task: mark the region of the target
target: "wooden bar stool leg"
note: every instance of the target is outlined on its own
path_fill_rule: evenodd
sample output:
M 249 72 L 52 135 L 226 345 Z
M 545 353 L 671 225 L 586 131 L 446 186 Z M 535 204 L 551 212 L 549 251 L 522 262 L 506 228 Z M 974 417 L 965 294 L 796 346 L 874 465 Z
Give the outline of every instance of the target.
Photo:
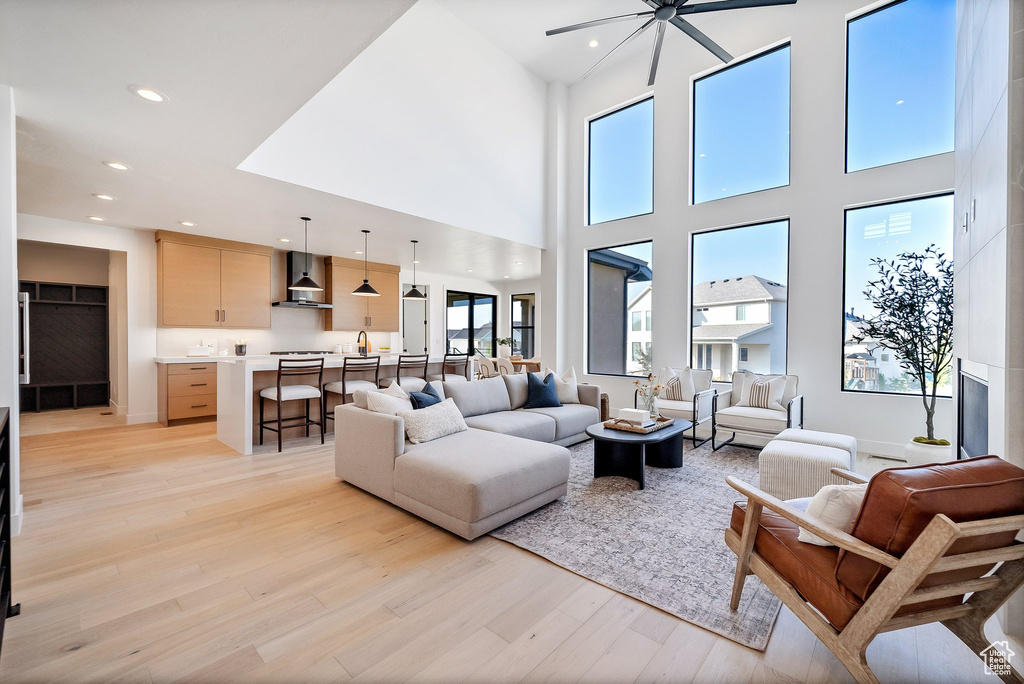
M 320 423 L 321 441 L 322 446 L 325 442 L 325 430 L 326 418 L 324 417 L 326 412 L 326 398 L 325 393 L 322 392 L 320 398 L 321 419 Z
M 260 398 L 259 411 L 259 444 L 261 447 L 264 443 L 264 398 L 261 394 Z
M 277 426 L 278 430 L 277 434 L 278 442 L 278 451 L 279 453 L 283 451 L 282 424 L 282 409 L 281 392 L 279 386 L 277 405 Z
M 309 411 L 310 407 L 310 400 L 308 397 L 305 401 L 305 435 L 308 439 L 309 435 L 310 415 Z

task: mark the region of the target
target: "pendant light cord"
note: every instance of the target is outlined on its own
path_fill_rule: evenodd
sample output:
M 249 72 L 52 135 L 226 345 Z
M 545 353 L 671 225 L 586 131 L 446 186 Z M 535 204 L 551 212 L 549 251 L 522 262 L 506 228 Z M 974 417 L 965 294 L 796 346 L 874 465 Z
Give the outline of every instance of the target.
M 308 275 L 310 268 L 310 256 L 308 250 L 308 219 L 304 219 L 304 249 L 306 257 L 306 274 Z

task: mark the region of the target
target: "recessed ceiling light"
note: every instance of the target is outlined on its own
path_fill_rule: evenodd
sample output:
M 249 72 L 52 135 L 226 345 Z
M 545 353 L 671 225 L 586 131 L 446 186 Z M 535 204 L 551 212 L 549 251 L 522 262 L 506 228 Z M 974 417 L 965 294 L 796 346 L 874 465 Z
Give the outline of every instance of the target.
M 107 219 L 101 217 L 95 216 L 88 216 L 87 218 L 93 221 L 101 222 L 106 220 Z
M 515 265 L 522 265 L 525 263 L 522 261 L 514 261 Z
M 414 264 L 419 264 L 421 260 L 415 259 L 411 262 Z
M 115 161 L 103 161 L 102 163 L 107 166 L 113 169 L 121 171 L 125 171 L 130 169 L 130 167 L 123 163 Z
M 362 255 L 363 253 L 363 251 L 359 250 L 355 250 L 357 251 L 352 252 L 357 255 Z
M 598 47 L 599 43 L 597 39 L 591 39 L 588 44 L 590 48 L 594 48 Z
M 503 278 L 505 279 L 509 279 L 510 277 L 510 275 L 504 275 Z
M 129 87 L 129 91 L 150 102 L 164 102 L 169 99 L 166 95 L 154 89 L 143 86 L 133 85 Z
M 112 201 L 116 199 L 115 197 L 105 194 L 93 194 L 92 196 L 99 199 L 107 201 Z
M 473 269 L 467 269 L 466 272 L 468 273 L 472 273 L 473 271 Z
M 189 221 L 179 221 L 178 223 L 183 226 L 190 227 L 194 227 L 197 225 L 195 222 Z
M 289 238 L 281 237 L 283 238 L 279 238 L 279 241 L 283 243 L 287 243 L 291 241 L 290 238 Z

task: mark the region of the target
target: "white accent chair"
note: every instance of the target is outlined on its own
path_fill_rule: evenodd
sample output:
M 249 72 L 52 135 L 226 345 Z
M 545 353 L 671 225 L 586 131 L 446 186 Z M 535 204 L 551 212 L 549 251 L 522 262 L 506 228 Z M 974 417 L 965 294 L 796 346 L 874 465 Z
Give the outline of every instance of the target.
M 684 400 L 666 399 L 664 391 L 658 395 L 658 412 L 663 416 L 687 420 L 693 423 L 689 436 L 684 432 L 683 438 L 693 441 L 693 449 L 701 446 L 707 442 L 709 438 L 698 441 L 697 436 L 697 426 L 711 420 L 714 396 L 718 393 L 711 385 L 714 371 L 708 370 L 692 369 L 688 367 L 672 369 L 679 377 L 688 372 L 692 378 L 695 392 L 691 398 Z M 667 379 L 663 377 L 658 377 L 658 384 L 667 385 Z M 634 394 L 634 408 L 637 408 L 637 392 Z
M 498 357 L 493 361 L 499 375 L 512 375 L 516 373 L 514 365 L 508 358 L 502 357 Z
M 781 403 L 785 410 L 778 410 L 736 405 L 740 402 L 744 381 L 749 372 L 744 370 L 733 372 L 731 390 L 717 393 L 713 398 L 712 407 L 712 433 L 711 438 L 713 450 L 732 443 L 738 434 L 742 434 L 769 439 L 774 438 L 786 429 L 803 427 L 803 397 L 798 394 L 798 377 L 794 375 L 779 376 L 775 375 L 769 377 L 785 377 L 787 380 Z M 725 443 L 716 440 L 719 431 L 731 432 L 732 436 Z M 736 445 L 759 449 L 762 447 L 738 444 Z

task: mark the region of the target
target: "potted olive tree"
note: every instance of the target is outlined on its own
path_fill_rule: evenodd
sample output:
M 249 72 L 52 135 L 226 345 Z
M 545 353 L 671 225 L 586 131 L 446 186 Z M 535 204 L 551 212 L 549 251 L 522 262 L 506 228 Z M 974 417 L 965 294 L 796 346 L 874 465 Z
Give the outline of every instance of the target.
M 875 257 L 872 261 L 879 276 L 868 283 L 864 295 L 877 313 L 866 320 L 857 340 L 870 339 L 896 354 L 901 366 L 918 385 L 925 413 L 926 434 L 915 438 L 905 446 L 905 456 L 911 464 L 949 460 L 951 456 L 950 441 L 935 438 L 934 417 L 938 388 L 948 380 L 952 361 L 953 301 L 953 263 L 933 243 L 923 253 L 905 252 L 890 260 Z

